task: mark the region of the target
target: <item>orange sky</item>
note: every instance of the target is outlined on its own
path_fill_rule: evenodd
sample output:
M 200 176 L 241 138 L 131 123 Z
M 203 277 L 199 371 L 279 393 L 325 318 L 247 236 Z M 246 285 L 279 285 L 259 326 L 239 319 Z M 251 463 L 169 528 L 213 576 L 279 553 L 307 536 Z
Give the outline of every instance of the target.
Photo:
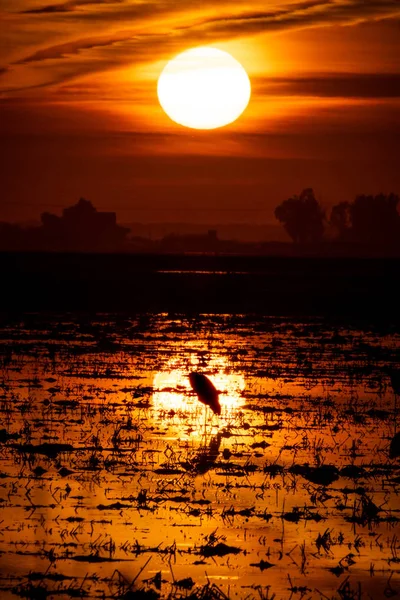
M 66 0 L 0 0 L 0 128 L 2 192 L 0 206 L 0 219 L 36 219 L 43 210 L 61 211 L 61 207 L 75 202 L 83 194 L 99 208 L 116 209 L 121 221 L 186 220 L 204 222 L 273 222 L 273 208 L 286 197 L 312 185 L 325 205 L 350 198 L 361 192 L 400 191 L 399 146 L 400 118 L 400 5 L 398 0 L 341 0 L 218 2 L 200 1 Z M 168 59 L 186 48 L 208 44 L 231 52 L 250 74 L 253 92 L 249 107 L 238 121 L 220 130 L 197 132 L 172 123 L 159 107 L 156 92 L 157 77 Z

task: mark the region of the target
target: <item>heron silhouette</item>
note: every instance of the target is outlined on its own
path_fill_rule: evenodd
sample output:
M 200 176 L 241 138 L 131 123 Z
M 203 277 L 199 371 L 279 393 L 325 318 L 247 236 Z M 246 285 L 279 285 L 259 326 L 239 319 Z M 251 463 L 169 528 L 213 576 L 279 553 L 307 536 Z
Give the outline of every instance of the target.
M 191 372 L 189 375 L 189 380 L 193 390 L 197 394 L 199 401 L 205 405 L 204 422 L 204 430 L 205 444 L 206 442 L 207 434 L 206 430 L 207 422 L 207 410 L 209 406 L 214 414 L 221 415 L 221 406 L 219 402 L 219 392 L 209 378 L 203 374 L 198 372 Z
M 210 407 L 214 414 L 221 415 L 221 406 L 219 402 L 219 391 L 215 387 L 208 377 L 201 373 L 195 372 L 191 372 L 189 375 L 189 381 L 198 398 L 206 407 Z

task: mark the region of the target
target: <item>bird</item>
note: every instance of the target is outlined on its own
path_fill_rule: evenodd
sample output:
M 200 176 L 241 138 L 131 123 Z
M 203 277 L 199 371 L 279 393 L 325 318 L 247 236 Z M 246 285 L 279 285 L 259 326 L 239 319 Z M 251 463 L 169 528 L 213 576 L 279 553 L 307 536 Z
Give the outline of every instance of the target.
M 208 377 L 201 373 L 197 372 L 191 372 L 189 375 L 189 380 L 192 388 L 197 395 L 200 402 L 202 402 L 206 407 L 209 406 L 214 414 L 221 415 L 221 406 L 219 402 L 219 393 L 218 391 Z

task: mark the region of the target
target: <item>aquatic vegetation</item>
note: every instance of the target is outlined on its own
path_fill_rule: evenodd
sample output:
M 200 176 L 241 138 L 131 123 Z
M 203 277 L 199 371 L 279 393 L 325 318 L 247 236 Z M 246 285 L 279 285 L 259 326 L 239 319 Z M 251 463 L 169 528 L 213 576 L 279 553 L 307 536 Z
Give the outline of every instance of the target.
M 138 598 L 282 600 L 292 598 L 360 599 L 390 597 L 400 593 L 398 567 L 400 560 L 400 464 L 398 459 L 397 404 L 392 378 L 400 359 L 400 336 L 396 326 L 307 319 L 226 315 L 59 315 L 30 315 L 3 319 L 0 336 L 0 599 L 14 598 Z M 217 389 L 221 411 L 206 413 L 189 381 L 190 372 L 203 372 Z

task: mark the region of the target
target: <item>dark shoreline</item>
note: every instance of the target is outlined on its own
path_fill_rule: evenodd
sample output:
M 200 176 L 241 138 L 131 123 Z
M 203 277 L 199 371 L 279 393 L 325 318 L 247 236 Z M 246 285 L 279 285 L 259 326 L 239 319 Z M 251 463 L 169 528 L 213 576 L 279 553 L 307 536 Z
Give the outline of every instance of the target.
M 0 308 L 3 312 L 28 311 L 145 311 L 258 313 L 276 315 L 350 316 L 375 319 L 399 319 L 399 298 L 396 292 L 400 271 L 400 258 L 315 258 L 218 255 L 159 255 L 52 253 L 2 253 L 0 255 L 0 271 L 1 281 Z

